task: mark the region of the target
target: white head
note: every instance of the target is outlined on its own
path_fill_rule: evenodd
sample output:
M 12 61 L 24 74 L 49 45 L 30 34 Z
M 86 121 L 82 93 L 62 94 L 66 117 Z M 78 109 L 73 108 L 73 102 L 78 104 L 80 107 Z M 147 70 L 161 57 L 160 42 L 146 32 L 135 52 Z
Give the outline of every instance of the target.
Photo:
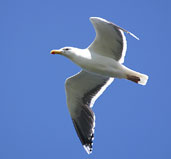
M 78 48 L 70 47 L 66 47 L 62 48 L 58 50 L 53 50 L 52 49 L 51 54 L 57 54 L 65 56 L 71 59 L 73 57 L 76 55 L 79 49 Z

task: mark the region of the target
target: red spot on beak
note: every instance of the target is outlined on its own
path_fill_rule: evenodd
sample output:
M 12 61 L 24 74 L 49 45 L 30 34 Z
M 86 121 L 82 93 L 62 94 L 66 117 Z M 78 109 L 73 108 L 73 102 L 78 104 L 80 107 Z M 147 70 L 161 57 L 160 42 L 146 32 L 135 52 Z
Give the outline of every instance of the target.
M 52 49 L 51 54 L 61 54 L 63 52 L 60 50 L 53 50 Z
M 51 51 L 51 54 L 55 54 L 55 51 Z

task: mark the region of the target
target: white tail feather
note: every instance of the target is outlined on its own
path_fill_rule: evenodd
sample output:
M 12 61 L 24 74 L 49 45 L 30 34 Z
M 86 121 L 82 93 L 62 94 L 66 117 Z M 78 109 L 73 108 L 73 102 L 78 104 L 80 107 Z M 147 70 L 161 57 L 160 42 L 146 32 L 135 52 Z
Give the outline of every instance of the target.
M 148 76 L 144 74 L 139 73 L 128 68 L 126 68 L 126 79 L 127 79 L 134 82 L 142 85 L 146 85 L 146 84 L 148 80 Z
M 138 83 L 142 85 L 146 85 L 146 84 L 148 80 L 148 76 L 144 74 L 140 74 L 139 78 L 140 76 L 140 81 Z

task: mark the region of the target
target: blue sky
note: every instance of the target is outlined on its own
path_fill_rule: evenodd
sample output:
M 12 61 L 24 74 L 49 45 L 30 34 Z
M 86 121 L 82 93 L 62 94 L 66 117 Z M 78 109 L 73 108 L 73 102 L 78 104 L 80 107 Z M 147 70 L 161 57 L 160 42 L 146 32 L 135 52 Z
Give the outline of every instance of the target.
M 102 159 L 106 158 L 127 159 L 171 159 L 171 117 L 170 90 L 171 86 L 170 81 L 171 75 L 170 71 L 171 65 L 170 60 L 171 56 L 170 49 L 170 33 L 171 23 L 169 19 L 171 12 L 169 11 L 171 3 L 169 0 L 159 0 L 143 1 L 131 0 L 127 1 L 119 0 L 112 1 L 104 0 L 100 1 L 96 0 L 76 1 L 65 1 L 51 0 L 45 1 L 31 0 L 27 1 L 19 0 L 14 1 L 10 0 L 2 0 L 0 3 L 0 16 L 1 21 L 0 30 L 1 34 L 0 39 L 0 66 L 1 70 L 0 87 L 0 159 L 35 159 L 39 158 L 44 159 L 70 158 L 79 159 Z M 81 69 L 64 57 L 50 55 L 50 50 L 60 48 L 66 46 L 72 46 L 81 48 L 85 48 L 93 41 L 95 34 L 93 27 L 89 20 L 90 16 L 96 16 L 105 18 L 132 32 L 140 38 L 140 42 L 128 35 L 127 34 L 128 48 L 125 61 L 125 65 L 135 70 L 149 75 L 149 81 L 145 87 L 123 80 L 116 80 L 96 102 L 93 109 L 96 115 L 96 126 L 93 155 L 88 156 L 82 147 L 73 127 L 66 104 L 64 88 L 64 82 L 66 78 L 78 72 Z

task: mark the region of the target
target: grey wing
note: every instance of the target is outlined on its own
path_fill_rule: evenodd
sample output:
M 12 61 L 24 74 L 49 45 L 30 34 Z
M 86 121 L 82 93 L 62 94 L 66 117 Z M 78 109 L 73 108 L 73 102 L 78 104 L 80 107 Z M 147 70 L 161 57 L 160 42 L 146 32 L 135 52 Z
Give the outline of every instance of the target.
M 124 61 L 124 58 L 126 53 L 127 45 L 126 36 L 125 38 L 124 32 L 128 33 L 137 39 L 138 39 L 136 36 L 124 29 L 104 19 L 96 17 L 91 17 L 90 20 L 92 23 L 96 32 L 96 37 L 92 44 L 89 46 L 89 50 L 92 52 L 94 52 L 103 56 L 107 56 L 108 57 L 113 58 L 121 63 L 125 62 Z
M 66 88 L 67 103 L 70 114 L 75 128 L 78 136 L 87 153 L 91 153 L 92 151 L 92 146 L 94 135 L 95 120 L 95 116 L 91 108 L 93 105 L 96 99 L 102 94 L 109 84 L 111 84 L 114 78 L 110 78 L 94 74 L 95 73 L 86 72 L 84 70 L 74 76 L 71 77 L 66 80 L 65 88 Z

